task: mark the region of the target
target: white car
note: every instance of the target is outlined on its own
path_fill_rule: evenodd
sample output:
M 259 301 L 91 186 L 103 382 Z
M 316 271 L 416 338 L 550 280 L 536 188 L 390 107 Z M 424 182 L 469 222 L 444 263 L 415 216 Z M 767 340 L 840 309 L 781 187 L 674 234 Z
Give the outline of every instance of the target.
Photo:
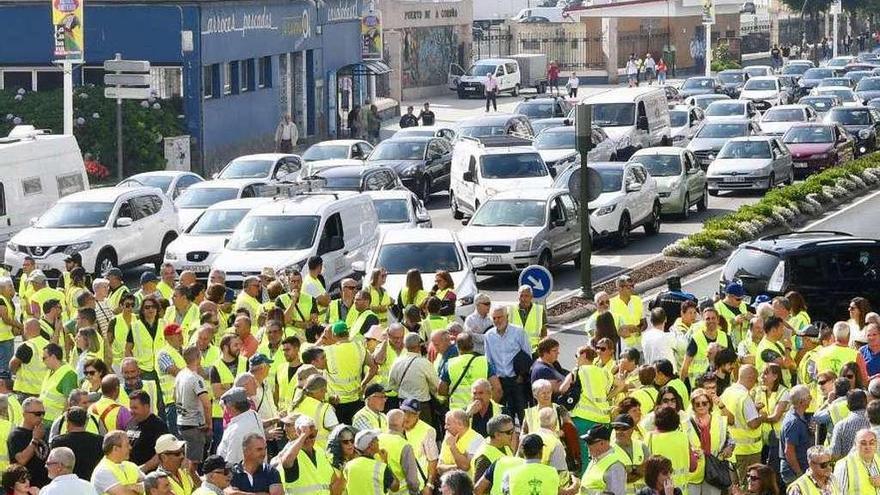
M 256 206 L 272 201 L 272 198 L 249 198 L 223 201 L 208 208 L 184 231 L 166 248 L 164 256 L 164 262 L 171 264 L 178 272 L 186 270 L 195 272 L 198 277 L 206 278 L 216 257 L 223 251 L 225 245 L 235 228 L 249 211 Z
M 690 141 L 699 128 L 705 118 L 703 110 L 698 107 L 682 105 L 677 105 L 669 110 L 672 135 L 672 142 L 673 146 L 686 146 Z
M 743 69 L 749 76 L 751 78 L 767 76 L 771 76 L 774 71 L 771 66 L 763 65 L 746 66 Z
M 591 235 L 595 238 L 610 237 L 621 247 L 629 245 L 631 231 L 643 225 L 647 235 L 654 235 L 659 232 L 661 221 L 661 204 L 656 180 L 650 176 L 644 167 L 639 163 L 602 162 L 589 164 L 590 168 L 594 168 L 599 173 L 603 187 L 598 198 L 589 203 Z M 567 169 L 556 178 L 554 187 L 568 190 L 571 175 L 580 173 L 580 166 L 576 165 Z
M 853 56 L 839 56 L 830 59 L 821 66 L 827 67 L 841 69 L 845 67 L 849 64 L 857 61 L 857 57 Z
M 484 266 L 484 261 L 470 261 L 456 234 L 448 229 L 424 229 L 396 230 L 384 234 L 366 265 L 356 262 L 354 266 L 355 271 L 370 274 L 375 267 L 383 267 L 388 272 L 385 289 L 391 294 L 396 296 L 404 286 L 407 272 L 411 269 L 417 269 L 421 274 L 424 288 L 429 291 L 434 284 L 435 273 L 440 270 L 448 271 L 454 283 L 454 291 L 457 297 L 455 314 L 463 319 L 473 312 L 473 301 L 477 291 L 474 269 Z
M 701 95 L 696 95 L 688 97 L 684 100 L 684 105 L 697 107 L 705 111 L 710 104 L 716 101 L 727 100 L 731 100 L 730 96 L 725 94 L 703 94 Z
M 406 137 L 441 137 L 445 138 L 451 142 L 455 140 L 456 134 L 455 130 L 451 127 L 434 125 L 435 126 L 417 126 L 405 128 L 396 131 L 392 137 L 396 139 Z
M 791 153 L 779 138 L 766 136 L 737 137 L 728 141 L 708 168 L 707 177 L 710 195 L 717 195 L 720 190 L 753 190 L 766 191 L 780 184 L 791 184 L 794 180 L 794 171 Z
M 297 179 L 302 168 L 302 160 L 298 155 L 277 153 L 247 155 L 236 158 L 231 161 L 218 173 L 213 176 L 214 179 L 259 179 L 265 182 L 274 181 L 291 181 Z
M 178 171 L 166 170 L 168 171 L 154 171 L 137 174 L 130 177 L 120 182 L 117 186 L 138 186 L 155 187 L 161 189 L 167 195 L 173 199 L 175 199 L 184 191 L 191 186 L 204 181 L 202 177 L 192 172 Z
M 330 165 L 323 165 L 326 163 L 338 164 L 340 160 L 350 160 L 363 162 L 372 151 L 374 147 L 369 143 L 362 140 L 346 140 L 333 140 L 323 141 L 312 145 L 302 154 L 302 160 L 310 170 L 321 168 Z
M 399 230 L 417 228 L 432 228 L 432 222 L 429 212 L 422 201 L 412 192 L 406 189 L 398 190 L 369 191 L 365 193 L 372 198 L 378 218 L 380 232 L 384 233 L 393 230 Z
M 495 195 L 482 205 L 458 235 L 472 260 L 481 259 L 487 264 L 478 273 L 516 273 L 533 264 L 538 264 L 548 268 L 572 260 L 579 264 L 580 250 L 580 226 L 577 204 L 568 191 L 556 188 L 543 188 L 501 192 Z
M 560 126 L 545 129 L 534 139 L 534 146 L 553 175 L 557 174 L 580 158 L 577 149 L 577 141 L 576 130 L 574 126 Z M 616 161 L 616 147 L 614 142 L 610 140 L 603 129 L 594 126 L 591 133 L 591 143 L 592 147 L 588 153 L 588 161 Z
M 760 124 L 763 134 L 775 136 L 782 136 L 794 123 L 807 122 L 814 122 L 817 118 L 817 113 L 811 106 L 804 104 L 795 104 L 791 105 L 782 105 L 771 108 L 764 113 L 761 119 Z
M 779 79 L 774 76 L 765 76 L 761 77 L 753 77 L 746 81 L 739 96 L 743 100 L 748 100 L 752 102 L 757 110 L 764 111 L 774 106 L 781 105 L 789 103 L 787 94 L 784 90 Z
M 33 257 L 39 269 L 59 273 L 65 268 L 64 259 L 74 253 L 81 253 L 84 268 L 100 275 L 112 267 L 132 266 L 147 262 L 161 264 L 166 247 L 179 235 L 176 208 L 162 190 L 150 187 L 110 187 L 89 190 L 65 196 L 35 221 L 32 226 L 18 233 L 6 244 L 5 263 L 16 273 L 21 267 L 25 256 Z
M 753 102 L 746 100 L 731 100 L 729 101 L 719 101 L 711 103 L 705 110 L 705 121 L 710 122 L 731 121 L 750 120 L 757 121 L 759 117 L 758 113 Z
M 812 90 L 810 94 L 814 96 L 836 96 L 840 98 L 843 106 L 862 106 L 862 102 L 851 88 L 847 87 L 817 87 Z
M 228 179 L 226 180 L 212 180 L 199 183 L 191 187 L 175 200 L 180 220 L 180 230 L 186 230 L 198 216 L 208 208 L 220 202 L 234 199 L 260 197 L 261 193 L 260 189 L 267 183 L 260 179 Z

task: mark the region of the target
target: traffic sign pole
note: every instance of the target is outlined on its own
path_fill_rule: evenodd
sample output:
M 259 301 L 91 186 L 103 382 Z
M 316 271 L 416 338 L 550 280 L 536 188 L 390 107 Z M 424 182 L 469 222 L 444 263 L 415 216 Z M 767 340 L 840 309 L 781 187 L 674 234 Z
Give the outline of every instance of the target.
M 576 108 L 576 124 L 577 146 L 581 161 L 580 176 L 579 214 L 581 227 L 580 236 L 581 251 L 580 256 L 581 296 L 586 299 L 593 299 L 592 289 L 591 252 L 592 248 L 591 237 L 590 217 L 588 207 L 589 200 L 588 183 L 589 185 L 588 153 L 591 147 L 591 135 L 592 131 L 591 118 L 591 105 L 579 104 Z

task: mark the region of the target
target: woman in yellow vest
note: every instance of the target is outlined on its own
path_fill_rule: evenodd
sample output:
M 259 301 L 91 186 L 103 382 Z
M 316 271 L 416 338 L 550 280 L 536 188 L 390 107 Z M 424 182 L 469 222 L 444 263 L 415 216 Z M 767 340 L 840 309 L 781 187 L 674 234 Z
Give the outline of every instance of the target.
M 549 380 L 543 379 L 538 379 L 532 385 L 532 390 L 533 396 L 537 404 L 535 406 L 528 408 L 524 411 L 524 418 L 522 428 L 522 434 L 537 432 L 540 428 L 540 418 L 539 413 L 541 409 L 548 407 L 552 408 L 557 412 L 558 420 L 558 431 L 562 431 L 564 423 L 573 423 L 568 410 L 552 401 L 553 393 L 552 384 Z
M 406 273 L 405 285 L 400 291 L 397 300 L 397 304 L 401 310 L 410 305 L 416 305 L 424 314 L 424 305 L 428 296 L 428 292 L 424 290 L 421 274 L 418 269 L 411 269 Z
M 382 326 L 386 326 L 388 321 L 389 311 L 393 303 L 391 298 L 384 286 L 387 278 L 387 271 L 383 268 L 375 268 L 371 273 L 368 286 L 364 288 L 369 290 L 371 297 L 370 308 L 378 317 Z
M 654 423 L 655 430 L 648 432 L 645 442 L 651 455 L 660 455 L 672 460 L 672 477 L 676 486 L 686 487 L 689 481 L 692 466 L 696 470 L 696 463 L 692 463 L 692 458 L 696 461 L 696 457 L 692 455 L 692 450 L 688 435 L 681 424 L 681 418 L 673 405 L 662 404 L 655 412 Z
M 790 315 L 787 321 L 790 326 L 796 331 L 799 331 L 811 323 L 811 318 L 807 311 L 806 303 L 802 295 L 796 291 L 790 291 L 784 295 L 789 300 L 790 306 Z
M 143 378 L 158 381 L 158 376 L 155 370 L 155 355 L 164 344 L 164 336 L 162 331 L 164 327 L 164 321 L 160 316 L 161 305 L 158 299 L 151 294 L 143 298 L 137 319 L 131 327 L 131 341 L 127 346 L 127 353 L 132 355 L 136 359 Z
M 780 366 L 774 363 L 768 363 L 761 375 L 761 384 L 751 390 L 752 398 L 759 410 L 767 411 L 768 416 L 766 422 L 761 425 L 762 439 L 769 458 L 769 465 L 777 466 L 779 461 L 778 452 L 778 441 L 781 435 L 782 420 L 790 405 L 789 394 L 789 388 L 782 383 L 782 370 Z M 763 410 L 760 405 L 764 406 Z
M 455 311 L 457 299 L 457 295 L 454 291 L 454 282 L 449 272 L 445 270 L 440 270 L 435 273 L 434 285 L 429 293 L 429 296 L 437 297 L 441 302 L 440 315 L 446 317 L 449 322 L 455 321 Z
M 331 462 L 334 472 L 330 485 L 337 486 L 345 484 L 344 467 L 347 462 L 357 457 L 358 455 L 354 445 L 354 441 L 357 431 L 352 426 L 341 424 L 333 429 L 328 438 L 327 452 L 329 453 Z
M 727 417 L 713 410 L 713 403 L 708 393 L 703 389 L 695 389 L 691 394 L 691 409 L 688 419 L 690 423 L 689 433 L 690 443 L 699 454 L 696 471 L 692 472 L 690 476 L 691 493 L 698 493 L 708 495 L 721 495 L 721 490 L 705 482 L 705 456 L 709 454 L 725 460 L 731 456 L 733 449 L 733 444 L 729 437 L 727 430 Z
M 78 297 L 84 291 L 88 291 L 85 270 L 81 267 L 77 267 L 72 270 L 69 275 L 69 284 L 65 283 L 64 292 L 65 296 L 66 320 L 75 318 L 79 307 L 77 301 Z
M 85 359 L 83 368 L 85 379 L 81 382 L 80 389 L 90 393 L 101 393 L 101 384 L 103 377 L 108 375 L 111 371 L 107 366 L 103 360 L 96 358 Z M 121 385 L 119 391 L 119 396 L 117 400 L 120 404 L 124 405 L 129 403 L 129 399 L 124 389 Z
M 338 422 L 333 406 L 326 402 L 328 380 L 320 375 L 313 375 L 306 380 L 302 389 L 296 391 L 290 406 L 290 412 L 305 415 L 313 419 L 317 428 L 317 434 L 316 447 L 326 449 L 330 431 Z
M 675 483 L 673 476 L 674 472 L 674 468 L 670 459 L 660 455 L 652 455 L 646 459 L 644 466 L 646 489 L 640 490 L 640 495 L 664 495 L 670 493 L 680 495 L 687 492 L 687 485 L 682 486 Z

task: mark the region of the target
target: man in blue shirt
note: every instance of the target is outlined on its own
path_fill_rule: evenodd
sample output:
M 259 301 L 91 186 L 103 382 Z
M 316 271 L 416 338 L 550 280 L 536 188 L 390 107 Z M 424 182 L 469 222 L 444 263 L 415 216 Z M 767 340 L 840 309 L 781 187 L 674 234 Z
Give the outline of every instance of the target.
M 492 309 L 491 314 L 494 325 L 485 335 L 484 343 L 489 364 L 494 368 L 501 382 L 504 399 L 504 413 L 512 417 L 518 417 L 522 420 L 523 411 L 525 410 L 527 393 L 524 388 L 527 384 L 527 377 L 519 376 L 514 366 L 514 362 L 521 351 L 529 358 L 530 364 L 532 352 L 527 335 L 523 329 L 509 324 L 507 307 L 499 306 Z
M 779 456 L 781 460 L 781 466 L 780 473 L 786 484 L 791 484 L 805 472 L 808 466 L 807 457 L 807 449 L 813 445 L 814 436 L 809 429 L 809 423 L 805 417 L 805 413 L 812 400 L 809 388 L 802 384 L 792 388 L 790 392 L 790 399 L 791 407 L 784 416 L 779 444 Z
M 243 460 L 232 468 L 231 487 L 244 493 L 267 493 L 271 495 L 282 495 L 283 491 L 279 472 L 268 464 L 264 462 L 267 454 L 267 446 L 265 438 L 257 433 L 249 433 L 242 439 Z

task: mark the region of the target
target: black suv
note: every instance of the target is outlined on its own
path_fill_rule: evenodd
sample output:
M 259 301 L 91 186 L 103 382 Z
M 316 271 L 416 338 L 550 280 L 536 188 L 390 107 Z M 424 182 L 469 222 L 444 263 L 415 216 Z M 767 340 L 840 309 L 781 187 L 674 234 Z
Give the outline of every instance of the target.
M 880 305 L 880 240 L 854 237 L 846 233 L 831 231 L 809 231 L 775 235 L 742 244 L 730 256 L 722 271 L 720 285 L 722 293 L 727 284 L 735 280 L 742 283 L 746 292 L 752 299 L 761 294 L 772 296 L 782 295 L 793 290 L 802 294 L 806 300 L 809 313 L 814 321 L 833 322 L 846 319 L 848 303 L 854 297 L 860 296 L 868 298 L 873 307 Z

